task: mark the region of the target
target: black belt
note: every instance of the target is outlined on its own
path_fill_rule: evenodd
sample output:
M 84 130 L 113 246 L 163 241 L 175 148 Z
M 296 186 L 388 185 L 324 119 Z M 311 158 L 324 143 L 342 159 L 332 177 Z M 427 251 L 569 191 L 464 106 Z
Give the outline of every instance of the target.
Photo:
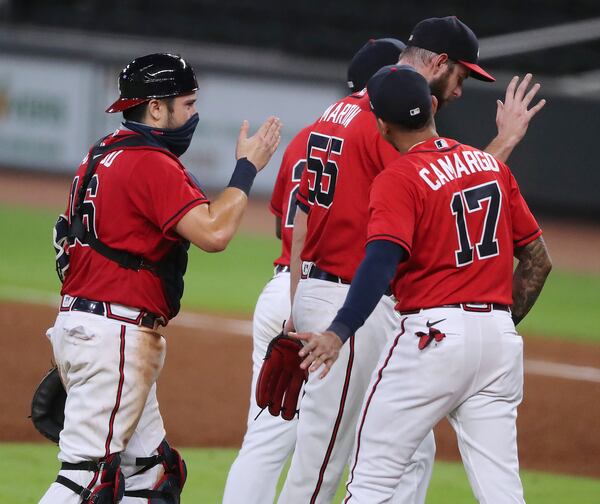
M 316 265 L 312 264 L 306 276 L 303 275 L 303 278 L 311 278 L 315 279 L 328 281 L 340 284 L 344 284 L 347 285 L 351 283 L 350 281 L 347 281 L 338 276 L 329 273 L 317 267 Z M 387 296 L 392 296 L 392 291 L 389 285 L 384 294 Z
M 311 278 L 315 279 L 328 281 L 341 284 L 350 284 L 351 282 L 345 280 L 338 276 L 329 273 L 317 267 L 316 265 L 312 264 L 305 278 Z
M 494 303 L 469 303 L 462 303 L 446 304 L 423 309 L 444 308 L 459 308 L 465 310 L 463 311 L 472 312 L 487 313 L 493 310 L 498 310 L 505 311 L 510 313 L 510 306 L 504 304 Z M 424 310 L 420 308 L 419 309 L 407 310 L 403 310 L 399 311 L 400 315 L 407 315 L 416 314 Z
M 72 311 L 79 311 L 104 316 L 108 318 L 131 323 L 153 329 L 155 328 L 157 322 L 163 325 L 163 318 L 154 314 L 140 311 L 141 318 L 139 317 L 135 320 L 131 320 L 108 313 L 105 304 L 111 304 L 99 301 L 95 301 L 79 297 L 76 297 L 69 309 Z
M 290 269 L 288 265 L 283 265 L 277 264 L 274 270 L 275 274 L 277 274 L 285 272 L 290 272 Z

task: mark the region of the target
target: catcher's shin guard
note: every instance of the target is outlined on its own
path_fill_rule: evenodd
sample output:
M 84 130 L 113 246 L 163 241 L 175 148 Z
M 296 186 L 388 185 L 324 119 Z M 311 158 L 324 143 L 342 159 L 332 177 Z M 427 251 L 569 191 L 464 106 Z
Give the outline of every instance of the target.
M 61 475 L 57 476 L 56 482 L 65 486 L 80 496 L 83 504 L 116 504 L 120 502 L 124 495 L 125 484 L 123 475 L 120 469 L 121 459 L 118 453 L 99 460 L 97 464 L 94 462 L 84 462 L 75 464 L 67 463 L 62 463 L 61 470 L 76 470 L 93 471 L 97 473 L 94 477 L 94 481 L 100 481 L 99 485 L 92 489 L 88 489 Z
M 142 498 L 147 499 L 149 504 L 180 504 L 180 496 L 187 477 L 187 470 L 185 462 L 177 450 L 171 447 L 165 439 L 157 449 L 158 455 L 151 457 L 136 459 L 136 465 L 145 467 L 137 473 L 143 472 L 158 464 L 162 464 L 164 468 L 164 474 L 151 490 L 137 490 L 125 491 L 125 496 Z

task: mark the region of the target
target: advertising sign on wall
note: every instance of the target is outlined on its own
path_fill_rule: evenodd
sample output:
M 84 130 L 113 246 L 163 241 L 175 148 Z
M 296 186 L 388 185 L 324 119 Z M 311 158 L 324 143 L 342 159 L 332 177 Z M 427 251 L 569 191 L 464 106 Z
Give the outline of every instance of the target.
M 63 171 L 72 171 L 79 164 L 90 138 L 90 108 L 94 98 L 94 66 L 81 63 L 71 63 L 57 59 L 53 60 L 4 56 L 0 60 L 0 161 L 1 165 L 34 169 L 57 169 Z

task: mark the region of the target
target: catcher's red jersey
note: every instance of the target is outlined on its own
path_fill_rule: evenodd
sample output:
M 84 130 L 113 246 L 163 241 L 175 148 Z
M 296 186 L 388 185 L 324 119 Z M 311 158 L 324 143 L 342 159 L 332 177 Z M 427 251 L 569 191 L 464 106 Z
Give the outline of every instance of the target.
M 274 261 L 274 264 L 289 266 L 294 218 L 297 206 L 296 199 L 302 175 L 306 162 L 306 156 L 307 142 L 311 127 L 306 127 L 297 134 L 292 140 L 284 153 L 270 203 L 270 209 L 272 213 L 281 219 L 281 233 L 282 249 L 280 257 Z
M 377 129 L 375 116 L 371 113 L 368 95 L 364 91 L 349 96 L 331 105 L 310 129 L 307 147 L 307 163 L 297 198 L 300 204 L 309 207 L 305 244 L 301 256 L 302 260 L 314 262 L 318 267 L 350 282 L 364 255 L 364 248 L 368 218 L 369 189 L 375 177 L 387 164 L 401 156 L 394 148 L 382 139 Z
M 161 260 L 181 238 L 174 231 L 174 227 L 188 210 L 198 205 L 208 203 L 208 199 L 192 182 L 182 165 L 173 157 L 161 150 L 149 148 L 125 148 L 108 152 L 100 162 L 87 190 L 84 207 L 84 219 L 102 242 L 113 248 L 126 251 L 153 261 Z M 169 311 L 159 278 L 148 270 L 137 271 L 126 269 L 96 252 L 86 245 L 77 242 L 69 248 L 70 266 L 60 293 L 101 301 L 118 303 L 134 307 L 167 317 Z M 87 156 L 73 180 L 69 201 L 69 209 L 85 174 L 87 163 Z M 106 145 L 131 133 L 119 130 L 105 141 Z
M 400 244 L 410 255 L 408 260 L 400 264 L 392 285 L 399 311 L 438 306 L 451 303 L 470 302 L 512 304 L 512 277 L 514 248 L 525 245 L 541 235 L 541 231 L 523 198 L 516 182 L 508 167 L 489 154 L 450 139 L 436 138 L 414 146 L 407 154 L 387 167 L 374 181 L 371 193 L 368 241 L 384 239 Z

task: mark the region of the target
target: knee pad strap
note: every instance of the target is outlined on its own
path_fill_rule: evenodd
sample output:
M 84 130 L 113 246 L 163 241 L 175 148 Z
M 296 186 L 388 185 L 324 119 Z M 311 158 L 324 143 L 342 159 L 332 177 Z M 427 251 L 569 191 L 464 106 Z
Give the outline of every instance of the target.
M 124 495 L 125 484 L 123 475 L 120 469 L 120 455 L 117 453 L 100 460 L 97 464 L 93 462 L 84 462 L 76 464 L 63 463 L 61 467 L 64 470 L 77 470 L 94 471 L 97 473 L 94 478 L 99 480 L 100 484 L 92 489 L 84 487 L 61 475 L 57 475 L 56 482 L 65 486 L 81 497 L 83 504 L 115 504 L 121 501 Z

